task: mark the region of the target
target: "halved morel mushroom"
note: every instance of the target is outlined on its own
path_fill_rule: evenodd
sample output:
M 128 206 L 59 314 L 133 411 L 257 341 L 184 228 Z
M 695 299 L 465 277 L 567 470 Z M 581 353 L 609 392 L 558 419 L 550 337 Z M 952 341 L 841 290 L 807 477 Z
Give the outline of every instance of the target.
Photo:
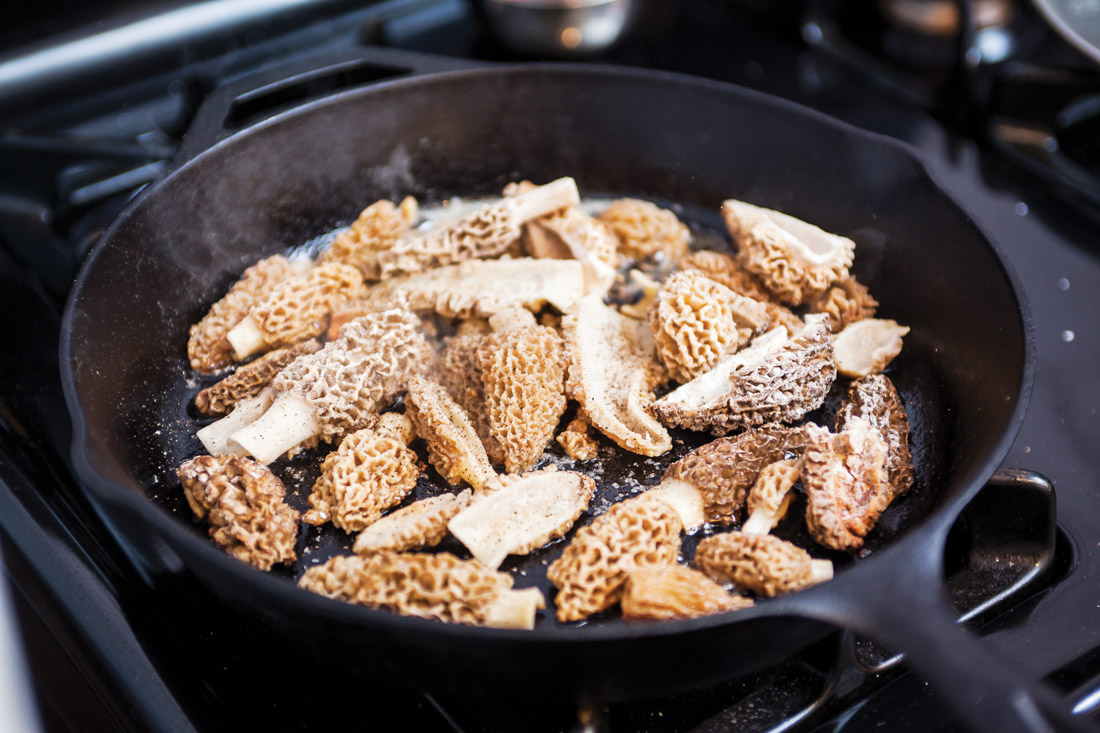
M 661 208 L 652 202 L 630 198 L 625 198 L 614 201 L 598 215 L 599 221 L 606 225 L 618 240 L 619 250 L 623 255 L 638 260 L 648 259 L 659 255 L 670 262 L 675 262 L 686 254 L 691 241 L 690 231 L 671 210 Z
M 349 533 L 361 531 L 380 519 L 386 510 L 400 503 L 415 486 L 420 472 L 416 453 L 407 447 L 414 435 L 408 418 L 395 412 L 381 416 L 378 426 L 355 431 L 345 436 L 337 449 L 328 455 L 322 465 L 322 472 L 314 484 L 308 501 L 311 508 L 301 517 L 304 522 L 317 526 L 329 521 L 335 526 Z
M 271 407 L 256 421 L 232 434 L 231 442 L 265 464 L 316 436 L 330 442 L 347 433 L 370 425 L 380 411 L 404 390 L 410 377 L 424 369 L 433 352 L 421 332 L 419 319 L 408 308 L 403 297 L 399 293 L 387 307 L 357 319 L 343 327 L 339 340 L 326 344 L 319 352 L 299 357 L 279 373 L 272 384 L 278 395 Z
M 723 202 L 722 212 L 731 235 L 738 245 L 738 260 L 750 271 L 758 277 L 767 289 L 784 303 L 797 306 L 823 292 L 836 281 L 847 278 L 854 254 L 855 244 L 851 239 L 828 233 L 813 225 L 783 213 L 734 200 Z
M 258 262 L 244 271 L 240 278 L 221 299 L 215 303 L 201 321 L 191 327 L 188 344 L 188 358 L 193 369 L 204 374 L 211 374 L 226 368 L 237 361 L 233 347 L 226 338 L 230 331 L 244 319 L 255 304 L 267 297 L 278 284 L 298 274 L 300 265 L 293 263 L 281 255 L 274 255 Z
M 612 606 L 619 601 L 630 573 L 640 567 L 659 564 L 666 565 L 675 563 L 680 549 L 682 523 L 677 512 L 667 503 L 647 492 L 634 498 L 615 504 L 591 523 L 577 531 L 561 556 L 549 566 L 547 577 L 558 590 L 555 602 L 559 621 L 578 621 Z
M 593 425 L 624 449 L 647 456 L 661 455 L 671 449 L 671 437 L 663 425 L 649 414 L 648 409 L 654 398 L 653 389 L 665 380 L 666 374 L 655 359 L 655 346 L 646 326 L 605 305 L 602 294 L 597 292 L 583 297 L 562 321 L 570 360 L 567 375 L 567 394 L 581 405 Z
M 336 262 L 357 267 L 367 280 L 377 280 L 381 278 L 377 266 L 377 253 L 391 248 L 402 236 L 406 236 L 418 217 L 418 205 L 415 197 L 407 196 L 397 207 L 389 200 L 380 200 L 365 208 L 351 225 L 337 235 L 333 242 L 318 256 L 317 263 Z
M 590 478 L 579 473 L 549 469 L 530 473 L 522 476 L 491 480 L 486 487 L 486 494 L 479 497 L 450 520 L 447 526 L 452 535 L 468 548 L 475 558 L 487 567 L 495 569 L 510 555 L 527 554 L 564 535 L 588 506 L 595 491 L 595 482 Z
M 887 472 L 888 445 L 871 423 L 861 418 L 854 417 L 846 421 L 844 431 L 835 434 L 816 426 L 806 426 L 807 442 L 803 453 L 801 477 L 807 497 L 806 523 L 810 533 L 818 543 L 835 550 L 855 550 L 861 547 L 866 536 L 895 496 Z
M 447 535 L 447 522 L 472 501 L 473 490 L 467 489 L 458 494 L 444 494 L 420 500 L 386 515 L 363 530 L 356 539 L 353 550 L 357 554 L 367 554 L 383 550 L 404 551 L 434 547 Z
M 195 407 L 201 414 L 209 416 L 223 416 L 229 413 L 241 402 L 257 395 L 268 386 L 279 372 L 299 356 L 314 353 L 322 348 L 322 343 L 316 339 L 311 339 L 291 347 L 274 350 L 251 362 L 238 367 L 233 373 L 215 384 L 200 391 L 195 398 Z
M 431 372 L 440 384 L 468 415 L 489 458 L 495 464 L 504 464 L 504 452 L 498 441 L 491 435 L 490 428 L 489 411 L 477 351 L 489 329 L 485 323 L 485 331 L 465 328 L 451 338 L 437 356 Z M 465 321 L 462 326 L 467 326 L 474 321 Z
M 279 563 L 293 563 L 296 559 L 295 547 L 299 514 L 285 503 L 285 489 L 281 481 L 264 466 L 248 458 L 221 455 L 217 456 L 200 456 L 184 462 L 177 471 L 188 503 L 197 517 L 208 522 L 210 535 L 216 544 L 233 557 L 265 571 Z
M 555 438 L 568 456 L 576 461 L 586 461 L 595 458 L 598 452 L 598 442 L 589 433 L 590 422 L 585 418 L 579 417 L 570 422 L 565 429 Z
M 611 268 L 618 267 L 618 240 L 603 223 L 583 212 L 576 206 L 569 206 L 550 213 L 526 223 L 524 234 L 524 251 L 532 257 L 554 259 L 581 259 L 578 255 L 582 250 Z M 536 185 L 527 180 L 508 184 L 503 191 L 505 196 L 514 196 L 535 189 Z
M 648 322 L 656 344 L 657 354 L 674 381 L 687 382 L 711 370 L 721 357 L 738 350 L 768 326 L 769 320 L 764 304 L 736 293 L 695 270 L 673 274 L 658 291 L 657 298 L 648 315 Z
M 752 600 L 742 596 L 731 594 L 703 573 L 681 565 L 655 565 L 638 568 L 630 573 L 621 601 L 622 616 L 628 621 L 681 619 L 698 617 L 750 607 L 754 605 Z
M 579 194 L 572 178 L 562 178 L 522 194 L 489 204 L 458 220 L 417 235 L 403 236 L 389 247 L 373 253 L 368 265 L 381 279 L 420 272 L 474 258 L 489 257 L 502 254 L 520 238 L 524 223 L 564 207 L 579 204 Z
M 909 447 L 910 426 L 904 406 L 891 380 L 883 374 L 872 374 L 853 382 L 836 416 L 835 426 L 838 433 L 844 431 L 851 420 L 860 419 L 868 421 L 879 433 L 886 442 L 888 450 L 887 467 L 892 493 L 890 501 L 909 489 L 914 480 L 914 466 Z
M 800 460 L 788 459 L 773 463 L 762 469 L 746 500 L 748 517 L 740 530 L 747 534 L 768 534 L 786 514 L 793 497 L 792 488 L 800 478 L 801 468 Z
M 769 597 L 773 597 L 802 589 L 833 578 L 833 566 L 829 560 L 815 560 L 804 550 L 791 543 L 770 535 L 754 534 L 733 531 L 706 538 L 698 545 L 693 564 L 717 582 L 729 582 L 738 588 Z
M 501 448 L 507 473 L 519 473 L 532 469 L 550 442 L 567 403 L 564 384 L 567 359 L 561 336 L 554 329 L 537 325 L 533 316 L 525 309 L 509 309 L 489 319 L 494 331 L 482 339 L 477 354 L 490 426 L 490 434 Z
M 322 565 L 309 568 L 299 580 L 299 587 L 327 597 L 407 615 L 453 623 L 527 629 L 533 629 L 536 609 L 546 607 L 542 594 L 535 588 L 514 590 L 511 575 L 487 569 L 475 561 L 463 561 L 448 553 L 426 554 L 381 551 L 362 556 L 335 556 Z
M 804 446 L 805 436 L 803 427 L 792 427 L 770 424 L 748 430 L 735 436 L 719 439 L 693 450 L 667 468 L 662 478 L 662 483 L 672 480 L 679 480 L 696 488 L 703 494 L 706 521 L 724 524 L 733 523 L 740 515 L 748 494 L 764 468 L 774 462 L 799 456 Z
M 830 328 L 833 333 L 838 333 L 851 324 L 861 320 L 873 317 L 878 306 L 877 300 L 871 296 L 867 288 L 856 280 L 854 276 L 849 277 L 836 283 L 823 293 L 812 298 L 808 303 L 809 312 L 828 314 L 830 322 Z
M 653 410 L 664 424 L 696 430 L 708 430 L 717 435 L 770 422 L 794 422 L 821 405 L 836 376 L 831 335 L 826 315 L 807 315 L 805 328 L 790 338 L 784 328 L 776 328 L 753 340 L 748 347 L 722 357 L 712 369 L 654 402 Z
M 803 320 L 788 308 L 777 302 L 757 277 L 750 272 L 731 255 L 708 250 L 700 250 L 690 254 L 681 261 L 681 270 L 701 271 L 706 277 L 719 283 L 739 294 L 764 303 L 771 327 L 784 326 L 790 335 L 800 331 L 804 325 Z
M 417 434 L 424 439 L 432 465 L 446 482 L 453 486 L 464 480 L 479 492 L 495 474 L 470 418 L 438 383 L 415 375 L 409 381 L 406 399 L 407 413 L 415 425 Z
M 837 369 L 843 375 L 856 378 L 881 371 L 901 352 L 903 344 L 902 339 L 911 330 L 907 327 L 899 325 L 896 321 L 870 318 L 851 323 L 834 338 L 834 350 Z
M 282 281 L 263 299 L 254 304 L 247 315 L 225 336 L 233 347 L 236 360 L 242 360 L 254 354 L 292 345 L 304 340 L 320 336 L 326 332 L 332 313 L 364 297 L 367 292 L 361 272 L 353 267 L 337 263 L 329 263 L 315 267 L 305 274 Z

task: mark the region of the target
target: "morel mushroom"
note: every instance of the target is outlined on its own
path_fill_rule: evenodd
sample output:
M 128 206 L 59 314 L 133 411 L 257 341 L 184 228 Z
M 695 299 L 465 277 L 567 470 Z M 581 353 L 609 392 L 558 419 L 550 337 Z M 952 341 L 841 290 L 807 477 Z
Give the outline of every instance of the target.
M 568 206 L 528 222 L 524 229 L 524 251 L 533 257 L 551 259 L 580 259 L 577 254 L 582 250 L 613 269 L 618 265 L 618 241 L 603 223 L 583 212 L 576 206 Z M 505 196 L 514 196 L 534 189 L 536 184 L 526 181 L 509 183 L 503 191 Z
M 387 200 L 380 200 L 368 206 L 348 228 L 338 234 L 333 241 L 318 257 L 318 264 L 337 262 L 359 268 L 367 280 L 377 280 L 381 278 L 376 266 L 377 253 L 390 248 L 403 236 L 407 235 L 411 226 L 418 218 L 418 204 L 414 197 L 408 196 L 397 206 Z
M 873 317 L 878 306 L 877 300 L 871 296 L 867 288 L 856 280 L 854 276 L 849 277 L 836 283 L 823 293 L 810 300 L 808 304 L 810 312 L 828 314 L 830 321 L 830 328 L 833 333 L 838 333 L 851 324 L 861 320 Z
M 770 422 L 794 422 L 822 405 L 836 374 L 827 315 L 807 315 L 805 327 L 791 339 L 784 328 L 776 328 L 755 339 L 748 347 L 720 359 L 714 368 L 653 403 L 654 412 L 667 425 L 697 430 L 708 429 L 718 436 L 735 429 L 755 426 Z
M 771 424 L 748 430 L 738 435 L 713 441 L 690 452 L 668 467 L 661 481 L 679 480 L 692 486 L 702 493 L 706 520 L 714 523 L 727 524 L 734 522 L 740 514 L 750 490 L 758 480 L 761 471 L 773 462 L 801 455 L 805 440 L 804 428 Z
M 670 262 L 676 262 L 687 252 L 691 239 L 690 231 L 672 211 L 661 208 L 650 202 L 637 199 L 626 198 L 613 201 L 597 218 L 608 227 L 618 240 L 619 250 L 623 255 L 638 260 L 652 258 L 658 255 Z
M 232 434 L 231 442 L 265 464 L 316 436 L 330 442 L 348 432 L 369 426 L 380 410 L 391 402 L 406 386 L 410 377 L 424 368 L 432 352 L 420 330 L 420 321 L 408 308 L 403 296 L 398 294 L 388 307 L 352 321 L 343 328 L 339 339 L 328 343 L 318 353 L 301 356 L 281 371 L 272 384 L 279 394 L 271 406 L 257 421 Z
M 229 332 L 247 316 L 253 305 L 267 297 L 278 284 L 298 274 L 302 263 L 293 263 L 281 255 L 275 255 L 262 260 L 245 270 L 239 279 L 222 298 L 215 303 L 201 321 L 191 327 L 188 344 L 188 355 L 192 368 L 203 374 L 211 374 L 230 366 L 235 360 L 233 347 L 226 338 Z
M 842 432 L 850 421 L 857 418 L 870 422 L 885 440 L 888 448 L 887 468 L 893 495 L 891 500 L 909 489 L 914 479 L 914 466 L 909 447 L 910 428 L 905 408 L 891 380 L 883 374 L 873 374 L 853 382 L 836 416 L 835 426 L 837 432 Z
M 695 270 L 673 274 L 659 290 L 656 301 L 648 315 L 649 325 L 655 341 L 658 355 L 674 381 L 688 382 L 712 369 L 721 357 L 738 350 L 767 327 L 769 320 L 764 304 L 736 293 Z
M 209 533 L 215 543 L 233 557 L 266 571 L 274 564 L 295 562 L 296 557 L 295 546 L 299 513 L 285 503 L 285 489 L 281 481 L 265 467 L 247 458 L 224 456 L 199 456 L 183 463 L 177 471 L 188 503 L 198 518 L 207 520 L 210 526 Z
M 502 447 L 490 433 L 490 420 L 481 373 L 481 368 L 477 353 L 480 345 L 489 329 L 486 323 L 483 332 L 471 326 L 475 321 L 464 321 L 462 330 L 449 340 L 437 356 L 431 372 L 452 398 L 466 413 L 472 422 L 488 456 L 493 463 L 504 464 L 504 455 Z
M 746 500 L 748 517 L 740 530 L 747 534 L 768 534 L 786 514 L 793 496 L 791 490 L 800 477 L 801 466 L 799 460 L 789 459 L 770 464 L 761 471 Z
M 680 535 L 682 524 L 678 514 L 669 504 L 648 492 L 616 504 L 590 524 L 578 530 L 560 557 L 549 566 L 547 577 L 559 590 L 555 601 L 558 621 L 578 621 L 610 607 L 619 601 L 630 573 L 641 566 L 675 563 L 681 544 Z
M 869 318 L 850 324 L 834 338 L 834 351 L 837 369 L 843 375 L 857 378 L 881 371 L 902 351 L 902 337 L 908 334 L 910 329 L 892 320 L 873 319 Z
M 554 329 L 537 325 L 533 316 L 524 309 L 508 309 L 489 319 L 494 331 L 482 339 L 477 354 L 490 425 L 490 435 L 501 448 L 507 473 L 520 473 L 532 469 L 552 439 L 559 421 L 566 408 L 565 385 L 566 355 L 562 339 Z
M 322 347 L 322 343 L 314 338 L 291 347 L 274 350 L 251 362 L 241 366 L 232 374 L 213 385 L 200 391 L 195 398 L 195 407 L 201 414 L 209 416 L 224 416 L 230 412 L 241 402 L 257 395 L 267 387 L 279 372 L 299 356 L 314 353 Z
M 566 385 L 568 396 L 579 402 L 594 426 L 626 450 L 649 456 L 661 455 L 671 448 L 671 437 L 665 428 L 647 412 L 654 399 L 653 389 L 666 378 L 655 358 L 655 346 L 645 325 L 622 315 L 604 304 L 602 292 L 586 295 L 562 321 L 570 358 Z
M 564 430 L 557 436 L 556 441 L 560 444 L 567 455 L 574 460 L 585 461 L 595 458 L 598 452 L 598 442 L 589 433 L 590 422 L 582 416 L 571 421 Z
M 361 272 L 353 267 L 337 263 L 328 263 L 314 268 L 305 274 L 282 281 L 262 300 L 253 305 L 248 314 L 226 336 L 238 361 L 260 352 L 291 345 L 324 334 L 332 313 L 364 297 L 367 292 Z
M 847 420 L 843 431 L 835 434 L 816 426 L 806 426 L 807 442 L 803 453 L 801 477 L 807 497 L 806 525 L 816 541 L 829 548 L 839 550 L 855 550 L 862 546 L 865 537 L 894 497 L 887 470 L 888 444 L 870 422 L 858 417 Z
M 363 530 L 356 539 L 353 550 L 356 554 L 367 554 L 383 550 L 403 551 L 434 547 L 446 537 L 448 521 L 471 502 L 474 494 L 469 488 L 458 494 L 443 494 L 414 502 L 383 517 Z
M 693 564 L 717 582 L 731 582 L 738 588 L 769 597 L 773 597 L 805 588 L 833 578 L 833 566 L 829 560 L 815 560 L 804 550 L 791 543 L 770 535 L 754 534 L 733 531 L 706 538 L 698 545 Z
M 504 253 L 522 234 L 522 224 L 558 209 L 579 203 L 579 195 L 573 178 L 562 178 L 522 194 L 492 203 L 456 221 L 419 235 L 401 237 L 391 247 L 374 252 L 368 266 L 383 279 L 399 275 L 416 273 L 473 258 L 490 257 Z
M 380 418 L 378 426 L 355 431 L 345 436 L 337 449 L 328 455 L 322 465 L 322 472 L 314 484 L 308 501 L 311 508 L 303 517 L 303 521 L 316 526 L 331 520 L 333 525 L 350 533 L 362 530 L 380 519 L 385 511 L 401 502 L 415 486 L 419 473 L 416 454 L 406 446 L 414 436 L 408 417 L 395 413 L 387 413 Z
M 464 480 L 476 490 L 480 491 L 495 474 L 474 427 L 467 415 L 439 384 L 415 375 L 409 381 L 406 402 L 408 413 L 416 428 L 417 433 L 426 443 L 431 463 L 445 481 L 453 486 Z
M 621 601 L 622 615 L 627 621 L 682 619 L 699 617 L 754 606 L 752 599 L 731 594 L 701 572 L 679 565 L 653 565 L 639 568 L 630 573 Z
M 363 556 L 335 556 L 322 565 L 308 569 L 299 581 L 299 587 L 327 597 L 408 615 L 448 622 L 508 628 L 532 629 L 536 610 L 546 606 L 542 594 L 535 588 L 514 590 L 512 576 L 484 568 L 479 562 L 461 560 L 448 553 L 432 554 L 398 553 L 390 551 L 382 551 Z
M 518 477 L 499 478 L 486 485 L 486 495 L 479 498 L 452 518 L 448 524 L 449 531 L 486 567 L 496 569 L 508 555 L 522 555 L 527 554 L 564 535 L 587 507 L 595 491 L 595 482 L 590 478 L 579 473 L 549 469 L 535 472 Z
M 855 244 L 851 239 L 828 233 L 815 226 L 783 213 L 734 200 L 723 202 L 722 212 L 730 233 L 739 246 L 738 259 L 750 271 L 757 276 L 768 290 L 784 303 L 797 306 L 823 292 L 835 282 L 848 277 L 854 254 Z

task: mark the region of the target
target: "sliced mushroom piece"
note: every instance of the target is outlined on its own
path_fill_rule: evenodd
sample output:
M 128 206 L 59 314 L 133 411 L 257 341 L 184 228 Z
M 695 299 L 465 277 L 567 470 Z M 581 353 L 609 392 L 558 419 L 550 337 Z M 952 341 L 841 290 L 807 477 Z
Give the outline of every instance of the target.
M 813 559 L 806 551 L 791 543 L 770 535 L 753 534 L 735 531 L 706 538 L 698 546 L 693 564 L 717 582 L 731 582 L 738 588 L 769 597 L 796 591 L 833 578 L 833 566 L 830 561 Z
M 486 494 L 458 513 L 448 524 L 449 532 L 466 546 L 474 557 L 487 567 L 496 569 L 508 555 L 527 554 L 564 535 L 587 507 L 595 491 L 595 482 L 582 474 L 567 471 L 545 470 L 514 478 L 494 490 L 492 484 L 486 487 Z
M 801 466 L 799 460 L 789 459 L 770 464 L 761 471 L 747 498 L 746 505 L 749 516 L 740 530 L 747 534 L 768 534 L 786 514 L 793 497 L 792 489 L 800 477 Z
M 593 293 L 582 298 L 562 322 L 571 361 L 567 373 L 567 394 L 581 405 L 594 426 L 626 450 L 649 456 L 661 455 L 671 449 L 671 437 L 665 428 L 649 414 L 648 409 L 653 402 L 653 389 L 664 380 L 663 370 L 656 361 L 654 345 L 645 325 L 624 316 L 603 303 L 602 293 Z
M 823 292 L 833 283 L 848 277 L 854 254 L 855 244 L 851 239 L 828 233 L 813 225 L 783 213 L 735 200 L 728 200 L 723 203 L 722 212 L 731 235 L 739 245 L 738 260 L 750 271 L 758 277 L 769 291 L 784 303 L 798 305 Z
M 245 428 L 260 418 L 269 408 L 278 394 L 275 389 L 269 387 L 258 394 L 240 402 L 230 414 L 197 431 L 196 436 L 210 455 L 248 455 L 245 450 L 231 441 L 232 435 Z
M 251 362 L 241 366 L 232 374 L 215 384 L 200 391 L 195 398 L 195 408 L 204 415 L 213 416 L 222 416 L 228 414 L 240 403 L 258 394 L 268 386 L 279 372 L 299 356 L 315 353 L 323 347 L 318 339 L 311 339 L 291 347 L 274 350 Z
M 318 257 L 318 264 L 337 262 L 359 268 L 367 279 L 377 280 L 381 277 L 376 266 L 377 253 L 390 248 L 403 236 L 407 235 L 411 226 L 418 218 L 419 207 L 415 197 L 407 196 L 397 207 L 389 200 L 380 200 L 365 208 L 348 228 L 338 234 L 336 238 Z
M 485 322 L 464 321 L 456 335 L 449 340 L 437 357 L 431 372 L 452 398 L 460 405 L 470 418 L 489 458 L 495 464 L 504 464 L 504 452 L 498 441 L 491 435 L 489 413 L 478 355 L 478 350 L 485 336 L 490 330 L 486 322 L 483 329 L 472 325 Z
M 654 402 L 653 410 L 665 424 L 695 430 L 709 430 L 719 436 L 738 428 L 751 427 L 769 422 L 794 422 L 822 405 L 836 374 L 831 336 L 826 315 L 807 315 L 805 327 L 791 339 L 784 328 L 776 328 L 754 339 L 748 347 L 722 357 L 712 369 Z
M 909 447 L 910 428 L 905 408 L 891 380 L 883 374 L 872 374 L 853 382 L 837 414 L 835 424 L 837 432 L 843 431 L 851 419 L 860 418 L 871 423 L 884 439 L 888 448 L 887 468 L 893 496 L 891 500 L 909 489 L 914 480 L 914 466 Z
M 629 621 L 650 620 L 663 620 L 693 618 L 750 607 L 754 605 L 751 599 L 731 594 L 701 572 L 679 565 L 659 565 L 639 568 L 630 573 L 621 602 L 623 618 Z
M 409 382 L 406 403 L 409 415 L 415 425 L 417 434 L 425 440 L 432 465 L 449 484 L 455 485 L 464 480 L 479 492 L 495 474 L 470 418 L 439 384 L 415 375 Z
M 806 428 L 807 440 L 803 453 L 801 477 L 807 497 L 806 521 L 810 533 L 818 543 L 835 550 L 855 550 L 862 546 L 865 538 L 894 497 L 887 469 L 888 447 L 878 431 L 867 421 L 861 418 L 853 418 L 847 421 L 842 432 L 834 434 L 823 428 L 812 426 Z
M 598 219 L 607 226 L 618 240 L 620 253 L 630 258 L 641 260 L 659 256 L 670 262 L 676 262 L 687 253 L 691 240 L 690 231 L 672 211 L 659 207 L 651 202 L 632 198 L 625 198 L 614 201 L 598 215 Z
M 433 547 L 443 540 L 447 533 L 447 524 L 450 519 L 469 504 L 474 494 L 469 488 L 458 494 L 443 494 L 414 502 L 383 517 L 363 530 L 356 539 L 353 550 L 357 555 L 387 550 L 398 552 Z
M 766 466 L 789 457 L 796 457 L 801 454 L 805 439 L 804 428 L 771 424 L 748 430 L 741 434 L 713 441 L 690 452 L 669 467 L 662 478 L 662 485 L 675 479 L 696 488 L 702 494 L 706 521 L 727 524 L 734 522 L 740 514 L 749 492 Z
M 849 325 L 834 338 L 834 351 L 837 369 L 842 374 L 849 377 L 857 378 L 882 371 L 901 351 L 903 345 L 902 338 L 909 333 L 910 329 L 892 320 L 867 318 Z
M 363 556 L 335 556 L 322 565 L 309 568 L 298 582 L 300 587 L 327 597 L 407 615 L 453 623 L 528 629 L 533 629 L 536 609 L 545 607 L 544 599 L 536 588 L 512 590 L 513 580 L 510 575 L 490 570 L 475 561 L 463 561 L 448 553 L 423 554 L 380 551 Z

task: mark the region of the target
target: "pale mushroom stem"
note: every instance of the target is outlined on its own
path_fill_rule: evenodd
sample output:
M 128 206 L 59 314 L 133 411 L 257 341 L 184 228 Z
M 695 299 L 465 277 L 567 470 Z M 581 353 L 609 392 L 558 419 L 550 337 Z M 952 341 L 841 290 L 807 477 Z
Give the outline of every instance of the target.
M 486 625 L 491 627 L 521 629 L 529 630 L 534 628 L 534 623 L 537 609 L 545 607 L 545 601 L 541 592 L 536 587 L 516 590 L 508 590 L 501 593 L 491 602 L 486 611 Z
M 513 212 L 520 223 L 525 222 L 548 214 L 565 207 L 578 205 L 580 201 L 579 192 L 574 179 L 570 177 L 564 177 L 511 198 Z
M 262 350 L 266 345 L 266 338 L 254 319 L 249 314 L 228 332 L 226 337 L 233 349 L 236 359 L 240 361 Z
M 679 517 L 684 530 L 690 532 L 702 526 L 705 522 L 704 500 L 700 491 L 690 483 L 675 479 L 666 479 L 655 488 L 649 491 L 649 495 L 660 500 L 670 507 Z
M 231 454 L 243 455 L 246 453 L 238 446 L 230 447 L 229 442 L 232 435 L 257 420 L 273 403 L 275 392 L 272 388 L 239 403 L 230 414 L 199 430 L 196 435 L 210 455 Z
M 820 583 L 832 579 L 834 575 L 834 570 L 832 562 L 828 560 L 821 560 L 815 559 L 811 561 L 811 579 L 813 584 Z
M 748 534 L 769 534 L 785 515 L 793 498 L 793 493 L 788 491 L 775 511 L 765 508 L 758 509 L 752 513 L 742 526 L 741 531 Z
M 322 431 L 313 406 L 294 392 L 283 392 L 263 415 L 246 427 L 232 434 L 229 441 L 230 448 L 239 447 L 266 465 Z

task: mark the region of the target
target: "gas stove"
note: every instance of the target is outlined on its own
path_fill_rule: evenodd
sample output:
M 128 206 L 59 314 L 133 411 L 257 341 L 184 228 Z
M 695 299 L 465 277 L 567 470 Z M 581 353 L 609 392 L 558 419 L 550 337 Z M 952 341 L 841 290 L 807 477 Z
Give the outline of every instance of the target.
M 142 186 L 166 172 L 173 157 L 200 144 L 184 134 L 217 95 L 235 100 L 230 120 L 240 127 L 295 102 L 400 74 L 406 64 L 441 69 L 472 63 L 530 59 L 498 43 L 460 0 L 401 0 L 372 4 L 335 1 L 253 4 L 229 2 L 166 5 L 141 18 L 124 2 L 100 8 L 131 15 L 104 21 L 92 38 L 32 17 L 25 22 L 36 45 L 0 60 L 0 322 L 13 344 L 0 364 L 0 539 L 44 725 L 50 729 L 208 729 L 235 726 L 312 727 L 317 721 L 430 730 L 780 731 L 958 730 L 959 724 L 897 654 L 843 630 L 751 677 L 667 698 L 584 708 L 549 699 L 536 710 L 484 692 L 451 700 L 383 680 L 354 677 L 284 652 L 275 633 L 240 615 L 186 571 L 152 576 L 119 545 L 73 475 L 68 457 L 71 425 L 61 394 L 57 364 L 60 310 L 80 262 L 108 224 Z M 744 85 L 801 103 L 917 147 L 935 176 L 999 245 L 1019 275 L 1034 317 L 1039 366 L 1031 405 L 1006 467 L 967 509 L 950 535 L 945 574 L 961 620 L 1034 678 L 1049 681 L 1082 717 L 1100 708 L 1100 605 L 1097 601 L 1100 459 L 1094 452 L 1100 385 L 1094 375 L 1100 349 L 1092 323 L 1100 310 L 1100 253 L 1096 248 L 1097 202 L 1087 102 L 1100 86 L 1100 68 L 1052 33 L 1030 6 L 960 3 L 953 36 L 889 6 L 823 1 L 796 4 L 685 2 L 645 5 L 625 41 L 597 61 L 677 71 Z M 290 75 L 301 79 L 273 95 L 238 93 Z M 1001 48 L 981 33 L 1003 33 Z

